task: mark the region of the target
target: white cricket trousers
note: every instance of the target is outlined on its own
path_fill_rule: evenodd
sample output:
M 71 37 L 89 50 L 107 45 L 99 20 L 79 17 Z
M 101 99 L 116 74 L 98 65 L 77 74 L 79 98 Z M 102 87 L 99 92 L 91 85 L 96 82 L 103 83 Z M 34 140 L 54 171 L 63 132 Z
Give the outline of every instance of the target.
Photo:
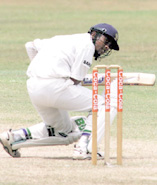
M 86 111 L 91 111 L 92 109 L 92 91 L 87 88 L 80 85 L 74 85 L 73 81 L 70 79 L 59 78 L 51 79 L 31 78 L 27 80 L 27 87 L 30 98 L 32 103 L 41 117 L 43 121 L 46 125 L 50 125 L 52 127 L 58 132 L 68 133 L 72 131 L 73 127 L 72 121 L 71 121 L 69 116 L 68 111 L 77 111 L 81 112 Z M 104 98 L 101 96 L 99 96 L 99 104 L 100 106 L 104 106 Z M 89 124 L 91 127 L 91 118 L 87 119 L 86 124 Z

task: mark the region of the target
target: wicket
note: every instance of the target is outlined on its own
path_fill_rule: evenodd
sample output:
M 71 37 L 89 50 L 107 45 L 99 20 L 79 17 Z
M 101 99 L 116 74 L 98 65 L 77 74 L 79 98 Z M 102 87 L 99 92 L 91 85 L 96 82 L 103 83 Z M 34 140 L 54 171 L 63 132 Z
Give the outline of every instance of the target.
M 98 65 L 93 68 L 92 77 L 92 90 L 93 94 L 92 99 L 92 145 L 92 164 L 95 165 L 97 164 L 97 122 L 98 102 L 98 69 L 105 69 L 105 143 L 104 141 L 105 147 L 105 163 L 106 165 L 110 164 L 110 95 L 111 73 L 111 69 L 117 69 L 117 83 L 118 81 L 117 88 L 117 163 L 118 165 L 122 165 L 122 121 L 123 101 L 123 71 L 121 67 L 117 65 Z

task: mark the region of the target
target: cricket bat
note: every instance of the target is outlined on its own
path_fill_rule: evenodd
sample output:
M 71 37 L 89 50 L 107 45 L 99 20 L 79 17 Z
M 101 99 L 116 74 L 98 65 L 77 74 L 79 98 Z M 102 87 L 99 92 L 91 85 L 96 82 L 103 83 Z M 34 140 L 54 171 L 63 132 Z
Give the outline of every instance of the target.
M 143 73 L 123 73 L 123 85 L 132 85 L 147 86 L 151 86 L 155 85 L 155 82 L 156 78 L 155 74 Z M 82 83 L 83 86 L 92 86 L 92 74 L 87 74 L 83 80 Z M 98 85 L 105 85 L 105 74 L 101 73 L 99 73 L 98 76 Z M 117 79 L 117 73 L 111 73 L 111 81 L 113 81 L 116 77 Z

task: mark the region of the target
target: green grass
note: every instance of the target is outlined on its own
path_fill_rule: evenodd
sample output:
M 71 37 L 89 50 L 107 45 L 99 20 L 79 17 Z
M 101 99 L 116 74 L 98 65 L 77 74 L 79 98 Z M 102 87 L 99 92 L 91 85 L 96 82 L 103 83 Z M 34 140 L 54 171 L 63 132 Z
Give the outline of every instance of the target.
M 60 0 L 1 0 L 0 5 L 0 92 L 0 133 L 10 128 L 20 128 L 35 124 L 41 121 L 30 101 L 27 93 L 26 82 L 27 79 L 26 72 L 29 62 L 24 46 L 25 42 L 38 38 L 48 38 L 55 35 L 87 32 L 91 26 L 100 22 L 106 22 L 114 25 L 119 30 L 119 38 L 120 52 L 112 52 L 111 56 L 105 58 L 98 64 L 118 64 L 122 66 L 125 72 L 138 72 L 153 73 L 157 75 L 157 52 L 156 48 L 157 42 L 156 32 L 157 28 L 156 20 L 157 14 L 157 1 L 155 0 L 93 0 L 70 0 L 66 1 Z M 124 93 L 123 133 L 124 138 L 123 151 L 123 167 L 110 168 L 104 167 L 103 162 L 99 161 L 97 166 L 91 166 L 91 161 L 75 161 L 71 160 L 73 146 L 61 146 L 41 148 L 23 149 L 21 154 L 25 156 L 20 159 L 11 159 L 1 148 L 0 157 L 1 162 L 0 169 L 0 184 L 17 184 L 33 185 L 40 184 L 69 184 L 74 184 L 99 185 L 103 184 L 116 185 L 138 185 L 157 185 L 156 173 L 157 174 L 156 164 L 157 116 L 157 85 L 149 87 L 135 86 L 124 86 Z M 112 139 L 115 140 L 116 131 L 116 119 L 112 127 Z M 115 154 L 112 159 L 115 163 Z M 93 60 L 93 66 L 97 63 Z M 76 116 L 76 113 L 71 114 Z
M 100 64 L 118 64 L 122 66 L 125 72 L 138 72 L 155 73 L 157 76 L 157 57 L 156 46 L 157 42 L 156 31 L 156 23 L 157 11 L 152 8 L 149 3 L 149 9 L 143 2 L 143 9 L 138 10 L 138 8 L 131 9 L 129 6 L 122 1 L 121 2 L 125 9 L 121 9 L 119 5 L 117 9 L 112 9 L 109 2 L 106 9 L 96 5 L 95 0 L 88 10 L 87 5 L 83 5 L 81 2 L 73 1 L 73 3 L 62 3 L 59 1 L 51 4 L 48 0 L 44 2 L 40 1 L 25 2 L 14 1 L 11 3 L 1 3 L 0 10 L 0 20 L 3 25 L 0 30 L 1 39 L 0 46 L 1 50 L 0 61 L 0 81 L 1 105 L 0 110 L 1 120 L 0 124 L 22 124 L 34 124 L 34 121 L 40 120 L 37 114 L 30 103 L 26 88 L 26 82 L 27 78 L 25 73 L 29 64 L 29 61 L 25 51 L 24 44 L 28 41 L 37 38 L 47 38 L 59 34 L 69 34 L 88 31 L 90 26 L 99 22 L 107 22 L 113 24 L 119 31 L 119 35 L 120 52 L 113 52 L 111 56 L 107 57 L 100 62 Z M 147 139 L 149 135 L 151 140 L 157 138 L 156 134 L 151 134 L 156 132 L 156 119 L 157 115 L 156 111 L 157 97 L 156 99 L 157 90 L 157 86 L 149 87 L 131 87 L 129 86 L 124 88 L 124 136 L 127 138 L 140 138 Z M 131 6 L 136 6 L 133 2 Z M 93 62 L 93 66 L 97 63 Z M 86 1 L 88 4 L 90 1 Z

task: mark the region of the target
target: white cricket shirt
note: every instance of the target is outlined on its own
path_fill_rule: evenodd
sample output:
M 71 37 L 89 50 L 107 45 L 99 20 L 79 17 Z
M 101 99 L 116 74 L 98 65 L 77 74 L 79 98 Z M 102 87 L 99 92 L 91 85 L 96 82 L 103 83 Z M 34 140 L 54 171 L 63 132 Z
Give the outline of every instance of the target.
M 38 53 L 32 61 L 29 66 L 27 72 L 28 77 L 50 78 L 62 78 L 71 77 L 77 80 L 82 81 L 92 64 L 93 54 L 94 56 L 95 47 L 92 41 L 91 35 L 87 33 L 86 33 L 81 34 L 67 35 L 56 36 L 49 39 L 44 39 L 39 42 L 40 46 L 39 47 L 40 49 Z

